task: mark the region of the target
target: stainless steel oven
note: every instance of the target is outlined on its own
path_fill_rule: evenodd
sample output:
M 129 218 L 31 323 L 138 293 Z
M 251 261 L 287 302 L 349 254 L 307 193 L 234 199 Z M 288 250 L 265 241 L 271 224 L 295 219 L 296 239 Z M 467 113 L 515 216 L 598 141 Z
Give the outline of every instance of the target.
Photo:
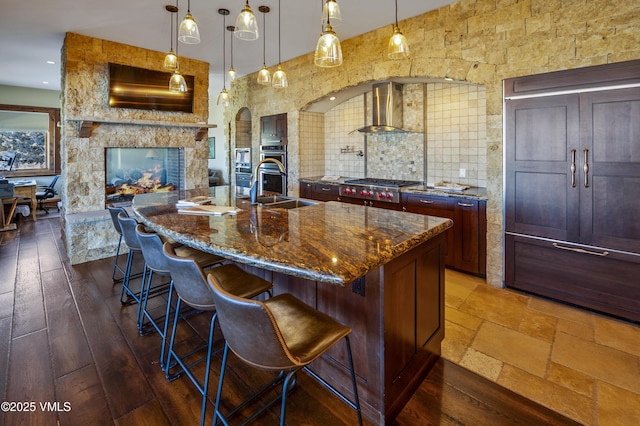
M 287 195 L 287 177 L 281 173 L 277 164 L 268 162 L 261 165 L 258 172 L 258 193 L 273 192 L 279 193 L 283 195 Z M 287 147 L 284 143 L 279 145 L 260 145 L 260 161 L 270 158 L 281 162 L 286 171 L 288 167 L 287 162 Z

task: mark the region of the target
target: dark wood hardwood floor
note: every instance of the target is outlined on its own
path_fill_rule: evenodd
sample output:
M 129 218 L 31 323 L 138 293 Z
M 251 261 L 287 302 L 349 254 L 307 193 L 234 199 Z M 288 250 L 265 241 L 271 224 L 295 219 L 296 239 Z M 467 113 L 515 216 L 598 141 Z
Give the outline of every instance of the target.
M 158 365 L 160 338 L 153 333 L 140 337 L 134 322 L 136 306 L 120 306 L 120 284 L 113 285 L 111 278 L 112 258 L 71 266 L 61 241 L 59 218 L 34 221 L 23 220 L 18 223 L 18 231 L 0 232 L 0 392 L 10 411 L 3 405 L 2 425 L 198 425 L 200 414 L 200 397 L 186 376 L 168 383 Z M 464 425 L 559 425 L 576 423 L 447 361 L 440 360 L 395 421 L 396 425 L 453 424 Z M 311 378 L 301 373 L 297 385 L 289 400 L 287 424 L 331 425 L 356 423 L 355 413 Z M 269 375 L 249 369 L 230 356 L 231 371 L 226 375 L 226 394 L 233 400 L 241 399 L 256 383 L 265 382 Z M 200 344 L 210 321 L 203 313 L 181 323 L 178 336 L 180 350 L 185 351 Z M 278 409 L 272 409 L 257 420 L 256 424 L 278 424 Z M 220 359 L 218 354 L 213 362 L 211 400 L 215 395 Z M 162 308 L 163 300 L 156 298 L 153 303 L 158 310 Z M 209 405 L 207 423 L 211 424 L 212 404 Z M 196 371 L 202 375 L 205 369 L 201 363 Z

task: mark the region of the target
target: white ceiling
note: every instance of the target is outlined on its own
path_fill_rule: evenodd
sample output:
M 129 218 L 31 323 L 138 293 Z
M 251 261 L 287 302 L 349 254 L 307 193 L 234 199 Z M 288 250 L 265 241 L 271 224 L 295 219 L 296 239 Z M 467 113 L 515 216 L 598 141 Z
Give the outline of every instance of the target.
M 70 32 L 164 52 L 170 49 L 170 13 L 165 10 L 165 5 L 175 5 L 175 0 L 0 0 L 0 84 L 56 90 L 60 90 L 60 52 L 65 33 Z M 223 16 L 217 13 L 219 8 L 228 8 L 231 13 L 226 18 L 226 25 L 234 25 L 236 17 L 244 6 L 246 0 L 192 0 L 190 10 L 199 26 L 202 42 L 197 45 L 179 44 L 179 55 L 210 62 L 211 83 L 222 81 Z M 280 0 L 282 7 L 281 49 L 282 62 L 313 51 L 321 31 L 320 17 L 323 0 Z M 256 71 L 262 67 L 264 29 L 262 25 L 262 14 L 257 10 L 260 5 L 270 6 L 271 12 L 266 15 L 266 65 L 272 69 L 278 62 L 278 0 L 250 0 L 249 4 L 258 18 L 261 39 L 251 42 L 233 39 L 233 65 L 241 76 Z M 387 25 L 391 36 L 395 6 L 393 0 L 337 0 L 342 12 L 343 22 L 334 28 L 341 41 Z M 398 0 L 398 21 L 415 16 L 454 2 L 450 0 Z M 180 0 L 178 16 L 181 21 L 186 12 L 188 0 Z M 226 69 L 230 64 L 230 33 L 226 32 L 227 51 Z

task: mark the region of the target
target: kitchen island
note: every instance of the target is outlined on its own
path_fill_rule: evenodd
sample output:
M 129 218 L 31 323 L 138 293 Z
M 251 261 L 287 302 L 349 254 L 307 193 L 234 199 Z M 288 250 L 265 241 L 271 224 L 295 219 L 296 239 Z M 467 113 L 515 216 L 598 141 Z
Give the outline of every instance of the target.
M 330 202 L 290 209 L 253 206 L 240 199 L 213 200 L 217 204 L 235 204 L 242 210 L 232 215 L 212 216 L 179 214 L 175 206 L 179 196 L 172 193 L 139 195 L 134 198 L 133 211 L 145 225 L 179 242 L 232 260 L 248 271 L 273 281 L 275 294 L 288 292 L 354 329 L 351 340 L 363 415 L 374 424 L 389 424 L 408 400 L 440 354 L 440 345 L 444 335 L 444 291 L 443 232 L 453 225 L 450 219 Z M 311 367 L 346 394 L 350 394 L 350 381 L 344 348 L 339 344 Z

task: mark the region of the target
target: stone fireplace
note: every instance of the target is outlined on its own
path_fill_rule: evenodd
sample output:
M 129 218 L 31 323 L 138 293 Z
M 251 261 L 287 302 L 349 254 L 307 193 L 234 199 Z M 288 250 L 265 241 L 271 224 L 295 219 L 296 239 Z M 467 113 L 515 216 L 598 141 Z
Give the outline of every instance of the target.
M 164 53 L 68 33 L 62 50 L 61 133 L 61 158 L 64 181 L 61 214 L 63 238 L 71 263 L 75 264 L 112 256 L 118 240 L 107 209 L 107 189 L 106 154 L 109 148 L 142 148 L 145 155 L 151 151 L 166 148 L 177 148 L 182 152 L 183 170 L 181 181 L 182 189 L 208 187 L 207 168 L 208 146 L 206 134 L 208 115 L 208 63 L 180 57 L 180 69 L 185 74 L 194 76 L 194 113 L 137 110 L 108 107 L 108 63 L 116 63 L 149 69 L 162 70 Z

